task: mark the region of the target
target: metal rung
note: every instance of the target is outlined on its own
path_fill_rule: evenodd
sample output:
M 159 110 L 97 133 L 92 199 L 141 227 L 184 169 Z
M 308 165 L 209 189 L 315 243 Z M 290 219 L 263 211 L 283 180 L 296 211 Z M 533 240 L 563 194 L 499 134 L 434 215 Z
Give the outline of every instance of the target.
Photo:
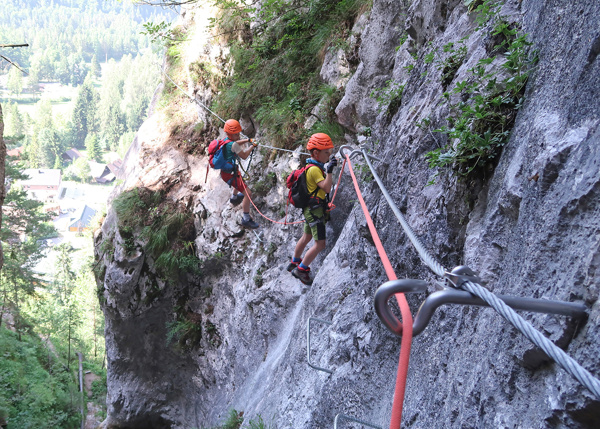
M 374 299 L 374 304 L 377 315 L 387 328 L 396 335 L 401 336 L 402 332 L 401 323 L 392 312 L 388 305 L 388 301 L 395 293 L 415 293 L 427 291 L 427 283 L 420 280 L 405 279 L 388 281 L 377 289 Z M 420 334 L 428 324 L 437 308 L 445 304 L 452 304 L 482 306 L 490 306 L 485 301 L 466 291 L 454 289 L 444 289 L 430 294 L 422 304 L 413 322 L 413 336 Z M 583 317 L 586 313 L 586 307 L 582 304 L 558 301 L 501 295 L 496 296 L 514 309 L 541 313 L 556 314 L 574 317 Z
M 345 157 L 346 153 L 345 154 L 344 150 L 349 150 L 350 152 L 349 156 L 350 158 L 355 155 L 361 155 L 365 156 L 362 151 L 363 150 L 359 149 L 353 150 L 351 146 L 347 145 L 343 145 L 342 147 L 341 145 L 339 152 L 342 156 L 343 157 Z M 383 160 L 382 159 L 370 154 L 366 155 L 367 156 L 372 159 L 376 160 L 385 164 L 389 164 Z
M 345 420 L 361 424 L 368 427 L 376 429 L 383 429 L 379 426 L 377 426 L 367 422 L 361 420 L 356 418 L 341 414 L 337 414 L 335 417 L 334 424 L 334 429 L 338 429 L 338 421 L 343 420 Z
M 331 374 L 334 372 L 328 369 L 317 366 L 311 363 L 310 357 L 311 341 L 311 336 L 310 329 L 312 320 L 329 325 L 332 325 L 332 322 L 321 319 L 314 317 L 309 317 L 307 325 L 307 362 L 310 367 L 317 370 L 325 372 Z

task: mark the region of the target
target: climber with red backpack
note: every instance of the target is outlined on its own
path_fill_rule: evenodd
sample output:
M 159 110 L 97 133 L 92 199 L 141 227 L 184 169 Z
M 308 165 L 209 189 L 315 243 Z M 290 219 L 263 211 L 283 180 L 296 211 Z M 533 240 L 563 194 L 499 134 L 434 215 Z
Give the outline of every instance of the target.
M 242 203 L 243 215 L 241 225 L 247 228 L 255 229 L 260 226 L 250 216 L 250 199 L 252 195 L 246 184 L 241 176 L 236 162 L 238 158 L 246 160 L 253 150 L 258 145 L 251 139 L 240 139 L 240 134 L 242 130 L 240 123 L 234 119 L 230 119 L 225 122 L 224 129 L 228 139 L 222 140 L 213 140 L 209 145 L 208 151 L 209 155 L 209 165 L 214 168 L 221 170 L 221 178 L 234 189 L 229 201 L 232 205 L 236 206 Z
M 297 242 L 292 259 L 287 268 L 288 271 L 306 285 L 312 285 L 313 277 L 309 265 L 326 246 L 326 223 L 329 219 L 328 200 L 328 195 L 331 190 L 333 182 L 332 173 L 337 164 L 335 156 L 329 160 L 333 152 L 334 145 L 330 137 L 323 133 L 316 133 L 309 138 L 307 149 L 311 156 L 307 161 L 307 165 L 303 169 L 294 171 L 288 178 L 289 196 L 295 206 L 302 208 L 305 221 L 303 235 Z M 302 253 L 311 240 L 314 239 L 314 244 L 306 253 L 303 260 Z

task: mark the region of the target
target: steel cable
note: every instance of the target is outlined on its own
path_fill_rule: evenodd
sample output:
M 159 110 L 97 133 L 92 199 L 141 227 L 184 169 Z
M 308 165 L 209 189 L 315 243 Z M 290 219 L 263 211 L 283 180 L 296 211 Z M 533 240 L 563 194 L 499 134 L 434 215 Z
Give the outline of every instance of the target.
M 484 300 L 531 341 L 540 348 L 561 367 L 591 391 L 600 400 L 600 381 L 557 346 L 550 340 L 544 336 L 500 299 L 491 292 L 480 285 L 467 280 L 460 287 Z
M 195 97 L 189 94 L 184 90 L 164 71 L 162 67 L 159 67 L 161 71 L 176 87 L 192 101 L 196 103 L 205 109 L 212 114 L 217 118 L 223 123 L 227 122 L 207 106 Z M 300 155 L 305 155 L 310 156 L 310 154 L 303 152 L 298 152 L 295 150 L 284 149 L 271 146 L 257 142 L 257 145 L 263 147 L 285 152 L 296 153 Z M 245 138 L 249 138 L 245 134 L 241 133 L 239 134 Z
M 491 292 L 480 285 L 469 281 L 460 284 L 461 288 L 484 300 L 504 318 L 514 326 L 533 343 L 540 348 L 561 367 L 591 391 L 600 400 L 600 381 L 550 340 L 544 336 L 530 324 Z M 430 269 L 438 275 L 445 278 L 446 271 L 442 265 L 438 263 L 424 247 L 393 201 L 375 170 L 364 148 L 362 152 L 371 172 L 384 196 L 403 228 L 408 237 L 415 247 L 421 258 Z
M 390 424 L 390 429 L 399 429 L 401 425 L 402 412 L 406 387 L 406 382 L 408 374 L 411 347 L 412 341 L 413 320 L 409 305 L 403 292 L 395 294 L 400 310 L 402 318 L 402 332 L 401 347 L 395 385 Z M 358 199 L 362 209 L 372 238 L 389 280 L 397 280 L 396 275 L 378 234 L 361 192 L 355 175 L 353 171 L 349 155 L 345 155 L 346 159 Z
M 408 237 L 424 262 L 433 272 L 442 277 L 443 277 L 446 271 L 433 257 L 425 248 L 420 241 L 392 199 L 375 170 L 364 148 L 362 150 L 363 155 L 378 185 L 389 205 L 399 221 Z

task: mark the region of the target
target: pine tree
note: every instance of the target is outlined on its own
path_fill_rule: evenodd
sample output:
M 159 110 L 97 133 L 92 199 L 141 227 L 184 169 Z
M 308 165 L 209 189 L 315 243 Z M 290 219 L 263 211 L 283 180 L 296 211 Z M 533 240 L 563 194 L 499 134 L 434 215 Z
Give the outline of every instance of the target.
M 100 162 L 102 161 L 102 151 L 98 137 L 96 133 L 92 133 L 87 136 L 85 143 L 87 154 L 88 159 Z
M 98 62 L 96 55 L 94 54 L 92 58 L 91 64 L 91 68 L 90 73 L 91 71 L 92 76 L 99 79 L 101 76 L 101 67 L 99 63 Z
M 79 148 L 83 148 L 85 144 L 85 140 L 88 133 L 96 131 L 97 126 L 96 113 L 96 107 L 98 100 L 98 96 L 93 86 L 90 75 L 88 75 L 79 91 L 75 104 L 72 116 L 74 139 L 75 146 Z
M 0 230 L 0 237 L 5 247 L 4 252 L 9 256 L 5 259 L 0 278 L 0 322 L 3 314 L 9 307 L 15 320 L 15 328 L 20 337 L 24 325 L 21 310 L 22 303 L 25 298 L 34 294 L 36 286 L 41 287 L 42 283 L 33 270 L 42 257 L 46 242 L 40 239 L 55 229 L 45 223 L 49 220 L 49 216 L 41 211 L 43 203 L 38 201 L 28 199 L 26 193 L 14 185 L 7 194 L 3 210 L 3 220 Z M 6 177 L 12 181 L 26 178 L 22 174 L 9 164 L 5 163 Z
M 25 126 L 23 118 L 19 111 L 17 103 L 7 103 L 5 111 L 5 135 L 15 137 L 23 135 L 25 130 L 24 127 Z
M 39 156 L 42 166 L 49 168 L 53 168 L 56 163 L 57 158 L 60 164 L 61 153 L 64 151 L 57 133 L 53 128 L 44 128 L 38 133 L 39 151 Z

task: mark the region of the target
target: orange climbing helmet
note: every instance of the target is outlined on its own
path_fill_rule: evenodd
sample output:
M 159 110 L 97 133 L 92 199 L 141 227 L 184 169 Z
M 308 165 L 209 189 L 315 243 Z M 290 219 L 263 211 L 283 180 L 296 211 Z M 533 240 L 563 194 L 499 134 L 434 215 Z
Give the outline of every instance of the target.
M 233 119 L 230 119 L 225 122 L 224 129 L 224 131 L 229 134 L 236 134 L 241 132 L 242 128 L 240 124 L 237 120 Z
M 323 150 L 329 149 L 333 149 L 334 147 L 333 143 L 331 139 L 327 134 L 323 133 L 314 133 L 309 139 L 307 146 L 307 150 L 310 151 L 314 149 Z

